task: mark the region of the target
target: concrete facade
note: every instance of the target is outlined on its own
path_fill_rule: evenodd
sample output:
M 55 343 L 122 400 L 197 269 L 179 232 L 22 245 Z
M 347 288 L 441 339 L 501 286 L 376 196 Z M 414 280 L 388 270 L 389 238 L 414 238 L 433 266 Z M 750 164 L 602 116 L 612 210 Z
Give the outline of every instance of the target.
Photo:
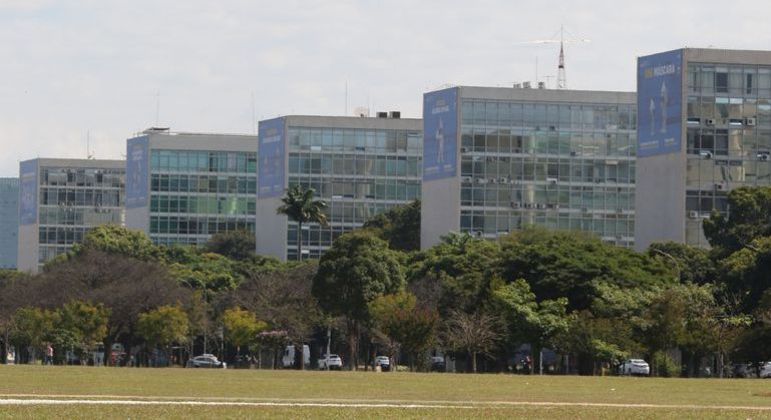
M 126 227 L 145 232 L 155 244 L 169 245 L 178 244 L 203 245 L 215 233 L 237 230 L 255 231 L 255 212 L 257 168 L 256 157 L 257 137 L 248 135 L 192 133 L 172 132 L 165 129 L 149 129 L 128 140 L 126 168 L 128 177 L 126 220 Z
M 47 262 L 71 249 L 74 244 L 80 242 L 85 234 L 94 227 L 104 224 L 124 225 L 124 200 L 125 164 L 122 160 L 67 159 L 41 159 L 20 162 L 20 200 L 17 268 L 21 271 L 35 273 Z
M 541 226 L 552 229 L 590 231 L 606 241 L 623 246 L 632 246 L 634 229 L 635 129 L 636 95 L 632 92 L 614 92 L 461 86 L 424 94 L 424 163 L 422 193 L 421 247 L 425 249 L 437 244 L 442 236 L 452 232 L 466 232 L 479 237 L 494 238 L 528 226 Z M 429 176 L 431 167 L 439 176 Z
M 0 178 L 0 269 L 15 269 L 17 265 L 17 259 L 19 219 L 19 178 Z
M 286 189 L 295 184 L 314 189 L 318 198 L 326 201 L 329 226 L 325 228 L 315 224 L 304 225 L 302 230 L 303 258 L 318 258 L 340 234 L 359 227 L 369 218 L 391 208 L 420 198 L 420 167 L 422 132 L 421 119 L 397 118 L 393 112 L 387 118 L 320 116 L 286 116 L 260 122 L 259 171 L 258 196 L 256 214 L 259 222 L 256 233 L 257 253 L 285 260 L 297 259 L 297 225 L 276 212 Z
M 771 51 L 752 51 L 686 48 L 681 50 L 641 57 L 637 63 L 664 54 L 681 53 L 682 67 L 679 97 L 682 105 L 679 114 L 675 116 L 679 125 L 679 148 L 673 152 L 637 157 L 637 177 L 635 249 L 643 251 L 653 242 L 670 241 L 705 247 L 709 246 L 702 229 L 702 222 L 713 210 L 728 214 L 727 195 L 733 188 L 744 186 L 771 186 Z M 647 112 L 641 106 L 637 113 Z M 638 73 L 638 87 L 641 82 Z

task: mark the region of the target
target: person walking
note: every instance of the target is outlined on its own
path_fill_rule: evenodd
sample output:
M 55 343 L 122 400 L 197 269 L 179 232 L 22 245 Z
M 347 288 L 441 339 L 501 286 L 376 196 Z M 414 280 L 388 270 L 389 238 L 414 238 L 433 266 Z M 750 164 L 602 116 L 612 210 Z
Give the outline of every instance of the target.
M 53 365 L 53 362 L 54 350 L 51 344 L 49 343 L 48 342 L 46 349 L 45 360 L 45 364 L 48 365 Z

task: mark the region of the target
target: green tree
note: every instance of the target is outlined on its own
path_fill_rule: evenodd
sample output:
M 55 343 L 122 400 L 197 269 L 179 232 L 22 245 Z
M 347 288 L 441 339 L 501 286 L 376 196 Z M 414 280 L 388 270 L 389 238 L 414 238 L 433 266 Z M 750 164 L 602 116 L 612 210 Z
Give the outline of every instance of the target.
M 337 239 L 320 260 L 318 271 L 313 281 L 312 292 L 323 310 L 330 314 L 344 316 L 347 322 L 347 330 L 351 367 L 355 370 L 357 362 L 357 348 L 360 326 L 370 320 L 369 303 L 379 296 L 400 291 L 404 285 L 404 275 L 401 262 L 402 256 L 396 251 L 391 250 L 386 242 L 367 231 L 355 231 L 346 234 Z
M 109 319 L 110 311 L 101 304 L 93 305 L 80 301 L 72 301 L 67 303 L 57 311 L 58 313 L 57 328 L 61 330 L 70 332 L 73 339 L 72 348 L 78 355 L 81 361 L 84 361 L 88 353 L 94 346 L 103 341 L 107 333 L 107 326 Z
M 771 269 L 771 237 L 759 237 L 749 242 L 746 247 L 734 252 L 719 262 L 719 284 L 724 294 L 738 296 L 741 300 L 741 308 L 744 313 L 751 313 L 757 309 L 765 292 L 771 288 L 771 278 L 768 274 Z
M 721 258 L 741 249 L 755 239 L 761 237 L 771 236 L 771 187 L 741 187 L 729 191 L 727 206 L 730 210 L 730 216 L 714 211 L 709 218 L 703 221 L 704 233 L 713 249 L 713 253 Z
M 34 359 L 38 354 L 42 355 L 48 338 L 50 338 L 55 328 L 56 316 L 54 312 L 34 307 L 24 307 L 18 309 L 13 316 L 12 325 L 10 336 L 10 342 L 21 352 L 29 350 L 29 355 L 30 359 Z
M 467 234 L 452 233 L 442 238 L 442 242 L 426 251 L 414 255 L 409 270 L 408 276 L 411 287 L 418 289 L 430 289 L 432 285 L 439 285 L 437 307 L 444 318 L 455 311 L 473 312 L 488 302 L 493 286 L 491 282 L 495 280 L 491 272 L 497 266 L 500 256 L 500 248 L 497 243 L 472 237 Z
M 498 271 L 504 280 L 511 281 L 522 278 L 527 280 L 532 290 L 540 300 L 555 300 L 563 297 L 567 298 L 571 310 L 588 309 L 598 293 L 597 288 L 600 284 L 609 283 L 624 287 L 635 287 L 672 282 L 671 265 L 658 258 L 654 259 L 627 249 L 604 243 L 598 238 L 582 232 L 563 232 L 532 228 L 510 234 L 502 240 L 502 255 Z
M 302 225 L 309 223 L 317 223 L 323 226 L 327 226 L 327 218 L 324 212 L 326 206 L 326 202 L 322 200 L 314 200 L 315 190 L 311 188 L 305 189 L 298 184 L 290 187 L 281 199 L 283 204 L 277 209 L 277 213 L 285 215 L 291 220 L 297 223 L 297 259 L 302 261 Z
M 386 347 L 390 350 L 389 356 L 397 366 L 395 355 L 396 349 L 401 348 L 404 353 L 410 356 L 410 367 L 414 370 L 416 362 L 421 361 L 434 342 L 439 316 L 435 310 L 418 307 L 415 295 L 405 292 L 381 296 L 369 303 L 375 329 L 387 337 Z
M 376 230 L 381 238 L 387 241 L 392 249 L 398 250 L 406 252 L 416 251 L 420 249 L 420 234 L 421 204 L 420 200 L 416 200 L 408 204 L 394 207 L 369 219 L 363 226 L 366 229 L 371 229 Z
M 525 280 L 519 279 L 512 283 L 502 286 L 494 291 L 494 297 L 496 304 L 506 320 L 513 343 L 531 343 L 533 360 L 538 360 L 542 348 L 546 346 L 553 348 L 557 347 L 559 337 L 567 332 L 570 322 L 566 310 L 568 302 L 566 298 L 560 298 L 536 302 L 536 297 Z
M 256 245 L 255 234 L 246 230 L 235 230 L 215 234 L 210 238 L 205 247 L 208 252 L 219 254 L 227 257 L 231 259 L 241 261 L 249 259 L 255 255 Z
M 169 346 L 174 343 L 185 343 L 188 338 L 189 324 L 189 320 L 185 311 L 179 306 L 164 305 L 153 310 L 140 314 L 137 323 L 137 332 L 146 342 L 149 347 L 154 347 L 158 346 L 166 349 L 170 355 Z
M 232 308 L 226 310 L 223 314 L 222 320 L 224 325 L 225 339 L 237 348 L 237 355 L 240 356 L 240 350 L 242 346 L 248 346 L 256 342 L 258 334 L 268 328 L 265 322 L 257 320 L 256 315 L 249 311 L 239 308 Z
M 157 261 L 161 258 L 162 254 L 159 248 L 155 246 L 147 235 L 141 231 L 131 230 L 121 226 L 110 224 L 102 225 L 90 230 L 85 236 L 81 244 L 76 244 L 73 248 L 73 254 L 79 254 L 87 250 L 98 250 L 107 253 L 120 255 L 137 259 L 143 261 Z
M 710 257 L 710 251 L 706 249 L 678 243 L 674 242 L 660 242 L 651 244 L 647 251 L 647 255 L 652 258 L 659 258 L 664 260 L 663 262 L 673 267 L 677 273 L 681 283 L 692 283 L 699 284 L 712 283 L 716 281 L 716 267 L 714 262 Z

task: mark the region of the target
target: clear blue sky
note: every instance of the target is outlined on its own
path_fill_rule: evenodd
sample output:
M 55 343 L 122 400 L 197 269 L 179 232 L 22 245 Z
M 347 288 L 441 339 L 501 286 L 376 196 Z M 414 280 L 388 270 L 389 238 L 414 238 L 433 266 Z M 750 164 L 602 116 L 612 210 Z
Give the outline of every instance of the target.
M 634 90 L 635 56 L 686 46 L 746 49 L 771 49 L 771 7 L 764 1 L 662 1 L 630 2 L 608 1 L 329 1 L 175 0 L 0 0 L 0 145 L 0 176 L 18 176 L 18 161 L 36 157 L 85 157 L 87 135 L 97 158 L 121 158 L 127 137 L 156 123 L 156 102 L 160 102 L 159 124 L 180 131 L 251 133 L 253 94 L 257 120 L 284 114 L 342 114 L 345 110 L 345 88 L 347 80 L 349 113 L 360 104 L 375 110 L 401 110 L 404 116 L 420 116 L 421 93 L 448 83 L 499 86 L 535 79 L 536 57 L 541 79 L 553 84 L 558 46 L 526 42 L 553 36 L 562 24 L 574 35 L 592 42 L 567 46 L 567 76 L 570 89 Z

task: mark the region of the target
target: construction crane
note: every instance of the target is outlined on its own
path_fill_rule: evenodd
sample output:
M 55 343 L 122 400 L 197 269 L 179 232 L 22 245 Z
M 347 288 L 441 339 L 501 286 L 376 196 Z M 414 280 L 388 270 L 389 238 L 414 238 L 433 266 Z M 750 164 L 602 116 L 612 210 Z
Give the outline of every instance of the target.
M 557 87 L 559 89 L 567 89 L 567 84 L 565 64 L 564 44 L 571 44 L 587 43 L 592 42 L 588 39 L 578 38 L 568 32 L 569 38 L 565 39 L 565 32 L 564 25 L 561 25 L 560 30 L 547 39 L 538 39 L 524 42 L 520 44 L 555 44 L 559 43 L 560 47 L 558 64 Z M 555 38 L 559 33 L 559 39 Z

